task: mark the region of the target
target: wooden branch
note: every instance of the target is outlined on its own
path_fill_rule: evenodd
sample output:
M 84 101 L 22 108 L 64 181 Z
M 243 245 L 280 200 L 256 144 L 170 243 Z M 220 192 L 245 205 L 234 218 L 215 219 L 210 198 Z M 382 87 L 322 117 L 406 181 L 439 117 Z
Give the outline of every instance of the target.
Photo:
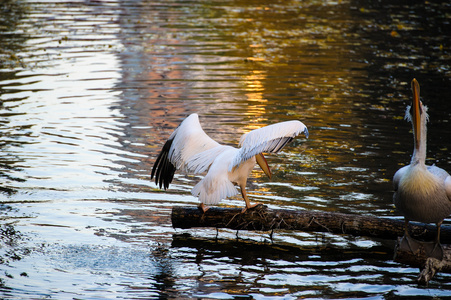
M 242 208 L 211 207 L 205 214 L 198 207 L 172 207 L 172 223 L 174 228 L 186 229 L 200 227 L 228 228 L 235 230 L 248 230 L 267 231 L 280 229 L 285 230 L 293 230 L 323 232 L 339 234 L 348 234 L 356 236 L 364 236 L 394 240 L 404 235 L 404 224 L 403 220 L 330 212 L 310 211 L 303 210 L 269 209 L 262 204 L 242 214 Z M 436 233 L 436 226 L 410 222 L 409 230 L 412 237 L 421 240 L 434 240 Z M 441 235 L 442 243 L 451 243 L 451 226 L 442 226 Z
M 427 244 L 433 245 L 433 242 L 421 243 L 419 244 L 419 248 L 416 252 L 412 252 L 401 247 L 400 248 L 401 238 L 397 238 L 397 243 L 395 247 L 395 255 L 394 260 L 401 263 L 407 264 L 414 267 L 419 267 L 421 271 L 417 279 L 417 282 L 422 285 L 427 285 L 436 273 L 441 272 L 451 272 L 451 245 L 443 245 L 443 259 L 441 260 L 432 257 L 428 257 L 427 252 L 424 246 Z
M 437 272 L 448 272 L 448 274 L 451 270 L 451 257 L 447 254 L 446 256 L 443 260 L 439 260 L 435 258 L 428 258 L 423 266 L 423 268 L 417 279 L 418 283 L 422 285 L 428 285 L 429 282 Z M 449 248 L 448 253 L 451 253 L 451 248 L 450 250 Z

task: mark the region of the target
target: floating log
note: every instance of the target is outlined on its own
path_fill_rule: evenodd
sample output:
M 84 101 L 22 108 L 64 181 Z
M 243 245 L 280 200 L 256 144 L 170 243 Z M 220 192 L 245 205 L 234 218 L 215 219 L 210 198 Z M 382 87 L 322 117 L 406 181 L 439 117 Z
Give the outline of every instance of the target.
M 398 240 L 404 233 L 404 220 L 338 213 L 302 210 L 270 209 L 266 206 L 260 205 L 243 213 L 241 208 L 212 207 L 204 213 L 198 207 L 172 207 L 172 223 L 174 228 L 186 229 L 200 227 L 228 228 L 235 230 L 253 230 L 260 231 L 283 230 L 292 230 L 322 232 L 326 232 L 338 234 L 349 234 L 355 236 L 365 236 L 375 238 Z M 434 258 L 428 258 L 424 250 L 414 253 L 395 248 L 395 261 L 422 268 L 418 280 L 419 284 L 427 285 L 434 275 L 438 272 L 451 272 L 451 246 L 444 245 L 444 259 L 440 261 Z M 435 240 L 437 229 L 435 225 L 410 222 L 409 229 L 411 236 L 418 240 L 428 241 Z M 451 244 L 451 226 L 441 226 L 441 243 L 446 244 Z
M 263 205 L 260 205 L 241 214 L 242 208 L 211 207 L 205 214 L 198 207 L 172 207 L 172 224 L 174 228 L 186 229 L 200 227 L 228 228 L 235 230 L 254 230 L 258 231 L 287 230 L 326 232 L 338 234 L 345 234 L 395 240 L 399 237 L 404 235 L 404 221 L 397 219 L 381 218 L 369 216 L 347 214 L 331 212 L 311 211 L 304 210 L 270 209 Z M 436 226 L 431 224 L 411 223 L 409 229 L 411 236 L 419 240 L 433 240 L 436 235 Z M 451 243 L 451 226 L 442 226 L 441 233 L 441 243 Z

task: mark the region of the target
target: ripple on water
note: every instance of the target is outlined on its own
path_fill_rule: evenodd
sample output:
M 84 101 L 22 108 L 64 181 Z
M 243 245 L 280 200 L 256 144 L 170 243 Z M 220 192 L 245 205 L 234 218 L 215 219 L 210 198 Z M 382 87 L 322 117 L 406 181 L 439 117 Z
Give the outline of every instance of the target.
M 242 133 L 279 121 L 299 118 L 309 127 L 310 139 L 297 139 L 277 155 L 267 156 L 274 176 L 269 181 L 259 169 L 251 173 L 248 188 L 252 202 L 261 202 L 272 208 L 305 209 L 399 217 L 393 209 L 391 179 L 396 169 L 409 162 L 412 148 L 410 125 L 402 119 L 410 94 L 409 83 L 414 75 L 420 81 L 425 104 L 429 106 L 431 120 L 428 130 L 428 162 L 445 166 L 451 162 L 447 137 L 451 136 L 449 93 L 449 3 L 419 3 L 334 1 L 301 1 L 265 3 L 218 1 L 112 1 L 54 1 L 24 0 L 2 2 L 0 17 L 0 175 L 1 226 L 2 242 L 0 293 L 4 298 L 168 298 L 172 297 L 233 298 L 399 298 L 450 297 L 449 274 L 439 274 L 428 288 L 414 285 L 418 270 L 392 261 L 393 242 L 341 235 L 281 231 L 274 234 L 211 229 L 175 230 L 171 225 L 171 206 L 199 205 L 189 192 L 202 176 L 176 175 L 169 191 L 163 192 L 149 179 L 154 159 L 166 139 L 188 113 L 199 112 L 204 130 L 217 141 L 236 146 Z M 240 196 L 222 204 L 243 206 Z

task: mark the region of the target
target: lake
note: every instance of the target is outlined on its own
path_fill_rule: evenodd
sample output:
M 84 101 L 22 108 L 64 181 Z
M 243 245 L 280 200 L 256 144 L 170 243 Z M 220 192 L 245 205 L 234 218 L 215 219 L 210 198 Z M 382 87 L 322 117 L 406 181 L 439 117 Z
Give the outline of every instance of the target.
M 429 107 L 428 146 L 427 162 L 451 171 L 451 30 L 451 3 L 436 1 L 294 0 L 290 1 L 112 0 L 57 1 L 9 0 L 0 3 L 0 214 L 0 299 L 156 299 L 181 298 L 226 299 L 394 299 L 451 298 L 451 274 L 439 273 L 426 288 L 415 284 L 419 270 L 393 261 L 395 241 L 324 233 L 284 231 L 260 232 L 207 228 L 184 230 L 172 228 L 171 209 L 175 206 L 198 206 L 198 200 L 191 195 L 191 189 L 203 176 L 178 174 L 167 191 L 160 190 L 150 178 L 152 166 L 165 141 L 182 120 L 191 113 L 198 113 L 204 130 L 216 141 L 236 146 L 242 134 L 265 125 L 295 119 L 307 124 L 310 138 L 298 137 L 278 154 L 266 155 L 273 174 L 270 181 L 258 167 L 249 176 L 247 190 L 252 203 L 260 202 L 271 208 L 335 212 L 402 219 L 392 203 L 392 178 L 397 169 L 409 163 L 413 148 L 411 124 L 403 118 L 411 97 L 410 80 L 418 79 L 424 104 Z M 245 204 L 239 195 L 219 205 L 241 207 Z

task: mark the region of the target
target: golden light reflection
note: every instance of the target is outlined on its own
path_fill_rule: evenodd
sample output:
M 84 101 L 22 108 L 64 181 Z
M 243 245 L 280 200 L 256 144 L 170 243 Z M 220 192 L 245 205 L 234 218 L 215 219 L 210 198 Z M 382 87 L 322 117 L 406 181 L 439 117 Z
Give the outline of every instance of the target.
M 205 131 L 215 140 L 235 146 L 242 134 L 276 122 L 298 119 L 304 122 L 311 130 L 310 137 L 304 148 L 303 141 L 295 141 L 288 152 L 279 156 L 269 156 L 272 170 L 284 177 L 275 180 L 316 187 L 315 198 L 328 197 L 331 185 L 336 190 L 344 189 L 349 181 L 349 173 L 332 171 L 335 165 L 352 165 L 357 162 L 362 144 L 358 137 L 367 134 L 357 114 L 367 107 L 367 102 L 355 101 L 360 90 L 352 87 L 366 86 L 368 77 L 365 70 L 365 63 L 355 48 L 358 43 L 350 44 L 347 39 L 354 36 L 348 30 L 346 22 L 329 22 L 329 11 L 316 7 L 300 9 L 296 4 L 291 11 L 275 9 L 265 10 L 245 9 L 221 11 L 219 16 L 222 26 L 211 28 L 211 22 L 200 28 L 208 28 L 205 37 L 214 32 L 214 43 L 188 28 L 165 26 L 152 28 L 152 33 L 145 41 L 145 50 L 139 55 L 132 51 L 124 53 L 125 65 L 136 64 L 131 70 L 138 70 L 134 73 L 124 72 L 123 82 L 143 83 L 136 88 L 130 88 L 126 99 L 138 96 L 147 102 L 137 101 L 133 108 L 142 114 L 150 129 L 146 133 L 146 143 L 150 157 L 147 163 L 152 164 L 159 148 L 184 117 L 193 112 L 199 113 L 201 123 Z M 257 194 L 264 194 L 271 191 L 299 198 L 299 190 L 262 185 L 250 190 Z M 347 20 L 349 5 L 335 6 L 334 17 L 338 20 Z M 159 12 L 167 23 L 177 23 L 178 13 Z M 156 13 L 138 17 L 150 23 L 162 17 Z M 370 102 L 373 110 L 382 110 L 383 103 Z M 252 176 L 256 178 L 266 177 L 257 167 Z M 306 177 L 303 170 L 311 170 L 310 174 Z M 142 169 L 152 169 L 150 165 Z
M 264 71 L 258 70 L 252 70 L 249 74 L 245 76 L 244 80 L 245 88 L 245 95 L 248 101 L 247 111 L 244 114 L 252 117 L 252 123 L 250 123 L 245 127 L 243 131 L 246 132 L 262 127 L 267 119 L 266 117 L 266 112 L 267 100 L 263 97 L 263 93 L 265 89 L 263 82 L 267 77 Z

